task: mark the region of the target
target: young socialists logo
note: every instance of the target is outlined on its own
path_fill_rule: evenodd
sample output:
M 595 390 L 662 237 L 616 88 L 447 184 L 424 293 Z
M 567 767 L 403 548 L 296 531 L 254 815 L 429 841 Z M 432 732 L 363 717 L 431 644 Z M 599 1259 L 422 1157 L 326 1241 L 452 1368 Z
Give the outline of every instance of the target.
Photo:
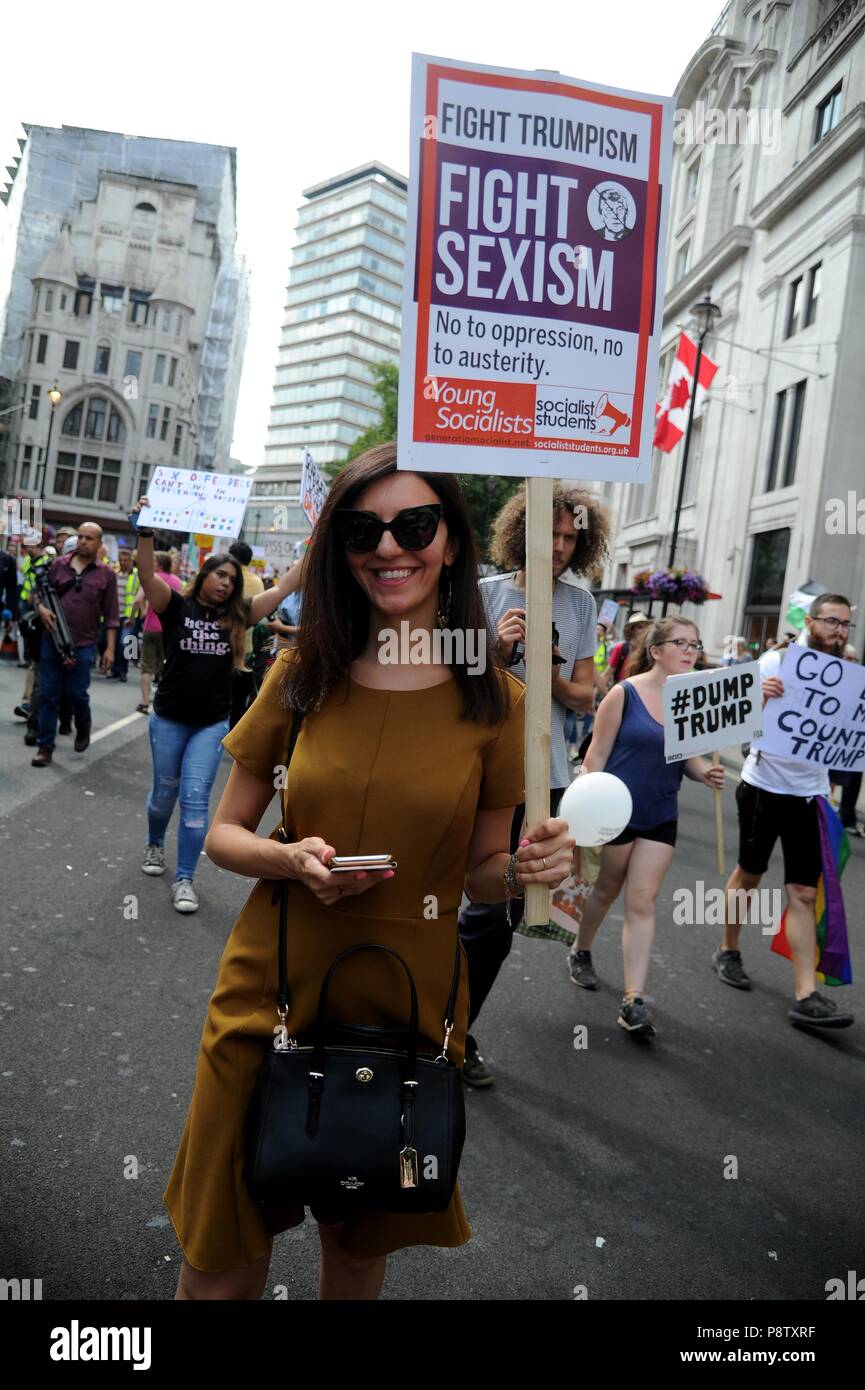
M 467 442 L 469 436 L 510 438 L 514 443 L 526 442 L 533 430 L 535 388 L 530 385 L 506 385 L 465 380 L 444 380 L 428 376 L 424 389 L 424 397 L 433 404 L 431 423 L 436 435 L 448 438 L 453 442 Z

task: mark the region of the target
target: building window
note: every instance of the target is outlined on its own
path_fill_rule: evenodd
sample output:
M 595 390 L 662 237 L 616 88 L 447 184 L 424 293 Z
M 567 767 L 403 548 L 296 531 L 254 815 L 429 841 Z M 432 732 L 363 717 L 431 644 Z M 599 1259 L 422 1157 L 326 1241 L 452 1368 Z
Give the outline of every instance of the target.
M 38 313 L 39 305 L 40 291 L 38 287 L 35 287 L 33 292 L 32 305 L 32 313 L 34 316 Z
M 798 452 L 804 407 L 806 382 L 804 380 L 776 394 L 766 491 L 770 492 L 779 487 L 789 487 L 795 480 Z
M 70 340 L 66 340 L 64 349 L 63 368 L 73 370 L 77 370 L 80 344 L 78 341 Z
M 682 279 L 687 272 L 690 249 L 690 240 L 679 247 L 677 252 L 675 270 L 674 283 Z
M 165 374 L 166 358 L 165 354 L 157 354 L 156 359 L 154 373 L 154 384 L 163 384 L 165 379 Z
M 126 354 L 125 376 L 130 377 L 139 378 L 141 374 L 142 360 L 142 353 L 138 351 L 130 350 Z
M 34 340 L 34 335 L 31 331 L 28 335 L 28 358 L 27 356 L 28 365 L 32 363 Z
M 178 361 L 175 357 L 171 357 L 169 371 L 168 384 L 171 388 L 175 385 Z
M 60 432 L 64 435 L 76 437 L 80 436 L 82 422 L 84 403 L 81 400 L 68 411 L 64 419 Z
M 41 387 L 35 384 L 31 386 L 31 398 L 30 398 L 28 415 L 30 419 L 37 419 L 41 394 Z
M 698 190 L 700 162 L 698 158 L 687 170 L 685 189 L 685 199 L 684 206 L 686 210 L 693 204 L 696 199 Z
M 86 277 L 78 276 L 78 287 L 75 298 L 74 309 L 75 316 L 89 316 L 92 311 L 93 296 L 95 291 L 95 281 Z
M 99 440 L 103 438 L 105 424 L 106 406 L 105 400 L 99 397 L 91 397 L 88 402 L 85 426 L 84 437 L 88 439 Z
M 838 123 L 840 116 L 840 100 L 842 83 L 839 83 L 818 105 L 816 109 L 813 144 L 815 145 L 825 138 Z
M 785 337 L 789 337 L 797 333 L 799 329 L 803 303 L 803 277 L 801 276 L 792 282 L 789 288 L 788 315 Z
M 170 332 L 172 315 L 170 311 L 165 311 L 163 315 L 163 322 L 162 331 L 166 333 Z
M 57 457 L 57 465 L 55 470 L 54 489 L 55 494 L 65 496 L 72 496 L 76 458 L 74 454 L 59 451 Z
M 52 312 L 53 306 L 54 292 L 51 290 L 47 290 L 45 300 L 45 312 L 48 313 Z
M 37 353 L 37 364 L 44 364 L 46 360 L 48 345 L 48 334 L 39 334 Z
M 28 445 L 23 447 L 23 452 L 19 485 L 22 490 L 28 489 L 29 485 L 33 446 Z
M 93 500 L 95 496 L 99 462 L 98 456 L 81 455 L 79 469 L 75 490 L 75 496 Z
M 126 433 L 125 425 L 120 415 L 112 405 L 109 412 L 106 438 L 108 442 L 120 444 L 125 443 Z
M 128 317 L 129 323 L 137 323 L 143 326 L 148 324 L 151 320 L 150 293 L 131 289 L 130 294 L 130 303 Z M 154 307 L 153 314 L 156 312 Z
M 171 412 L 169 407 L 164 407 L 163 411 L 161 428 L 160 433 L 160 440 L 165 441 L 167 437 L 170 421 Z
M 121 465 L 120 460 L 103 459 L 102 466 L 102 472 L 99 485 L 99 501 L 115 502 L 117 498 Z
M 155 214 L 157 210 L 151 203 L 144 201 L 135 205 L 135 211 L 139 211 L 147 213 Z
M 60 298 L 60 311 L 62 312 L 66 310 L 67 304 L 67 293 L 61 293 Z
M 104 313 L 109 314 L 120 314 L 122 311 L 124 288 L 101 283 L 101 306 Z
M 109 371 L 110 357 L 111 352 L 110 345 L 103 344 L 99 344 L 96 349 L 94 368 L 94 374 L 107 376 Z
M 175 429 L 175 433 L 172 453 L 175 458 L 179 455 L 182 443 L 182 439 L 183 429 L 182 425 L 178 424 Z
M 815 322 L 817 313 L 818 302 L 820 291 L 821 262 L 810 269 L 808 277 L 804 326 L 809 326 Z
M 146 430 L 146 438 L 155 439 L 159 413 L 159 407 L 155 404 L 150 404 L 148 410 L 148 416 Z
M 177 317 L 176 331 L 175 336 L 179 338 L 181 335 L 183 323 L 183 315 L 178 312 Z

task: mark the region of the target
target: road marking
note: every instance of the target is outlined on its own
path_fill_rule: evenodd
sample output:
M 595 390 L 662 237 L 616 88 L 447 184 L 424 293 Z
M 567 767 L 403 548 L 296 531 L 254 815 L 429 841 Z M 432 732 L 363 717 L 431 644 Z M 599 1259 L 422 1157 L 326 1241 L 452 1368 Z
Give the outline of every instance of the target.
M 134 712 L 100 730 L 96 733 L 92 735 L 90 741 L 91 745 L 107 737 L 114 732 L 119 730 L 135 721 L 146 717 L 138 712 Z

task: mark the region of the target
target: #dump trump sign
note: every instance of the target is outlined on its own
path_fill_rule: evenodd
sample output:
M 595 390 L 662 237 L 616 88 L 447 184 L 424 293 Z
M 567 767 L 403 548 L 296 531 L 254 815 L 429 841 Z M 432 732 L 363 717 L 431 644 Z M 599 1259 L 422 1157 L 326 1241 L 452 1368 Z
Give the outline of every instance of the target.
M 663 285 L 662 278 L 672 136 L 672 100 L 604 87 L 561 76 L 465 64 L 415 55 L 412 86 L 411 163 L 403 307 L 399 416 L 400 467 L 411 469 L 649 481 Z
M 664 718 L 664 754 L 667 763 L 718 750 L 757 737 L 761 730 L 761 691 L 759 663 L 750 662 L 716 670 L 699 671 L 667 678 L 662 687 Z

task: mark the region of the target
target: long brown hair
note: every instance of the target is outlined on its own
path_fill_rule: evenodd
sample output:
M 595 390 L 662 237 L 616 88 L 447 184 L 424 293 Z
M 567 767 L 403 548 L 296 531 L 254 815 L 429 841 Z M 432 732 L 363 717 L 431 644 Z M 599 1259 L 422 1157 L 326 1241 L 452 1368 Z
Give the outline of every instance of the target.
M 227 602 L 213 609 L 219 627 L 228 632 L 236 664 L 241 664 L 247 625 L 249 620 L 249 603 L 243 597 L 243 573 L 239 561 L 231 555 L 210 555 L 184 590 L 184 598 L 199 601 L 200 590 L 206 577 L 217 568 L 227 564 L 233 567 L 235 574 L 235 583 Z
M 658 645 L 670 639 L 674 629 L 679 626 L 690 626 L 699 638 L 699 628 L 692 620 L 682 617 L 668 618 L 655 619 L 650 625 L 645 626 L 630 657 L 625 675 L 632 676 L 651 670 L 655 663 L 650 650 L 652 646 Z
M 391 442 L 371 448 L 343 468 L 332 483 L 314 531 L 302 571 L 302 604 L 299 627 L 291 661 L 286 661 L 280 692 L 285 707 L 304 711 L 320 708 L 328 694 L 348 676 L 350 664 L 364 650 L 369 634 L 370 601 L 350 570 L 332 519 L 337 508 L 350 507 L 357 496 L 372 483 L 397 473 L 397 445 Z M 496 657 L 496 638 L 490 631 L 478 584 L 478 553 L 466 505 L 458 480 L 448 473 L 418 473 L 443 503 L 443 515 L 449 538 L 458 541 L 458 553 L 448 572 L 452 596 L 447 628 L 452 631 L 486 630 L 487 660 L 484 669 L 476 675 L 457 663 L 450 666 L 463 698 L 462 717 L 492 724 L 500 722 L 507 710 L 506 679 Z

